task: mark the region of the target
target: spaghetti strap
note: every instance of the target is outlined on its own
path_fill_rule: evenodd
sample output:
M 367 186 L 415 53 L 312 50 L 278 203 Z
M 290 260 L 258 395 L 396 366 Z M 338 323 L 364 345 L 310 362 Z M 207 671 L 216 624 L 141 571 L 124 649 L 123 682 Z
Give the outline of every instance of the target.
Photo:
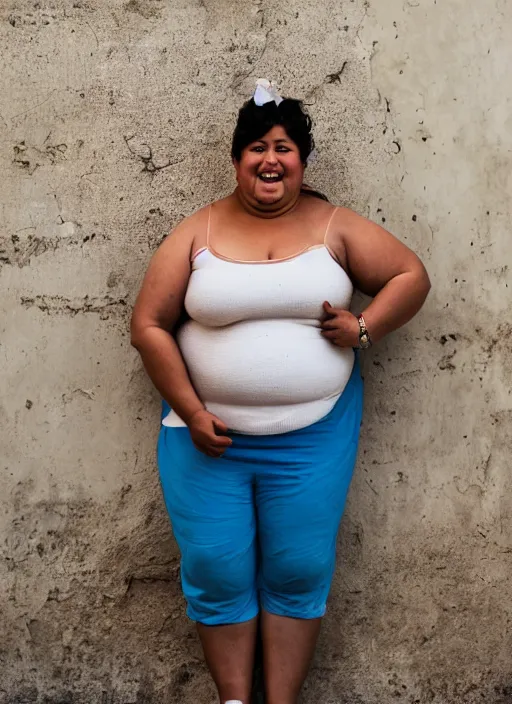
M 336 213 L 339 207 L 335 207 L 328 221 L 324 236 L 323 242 L 325 246 L 327 246 L 326 244 L 328 232 L 332 221 L 334 216 Z
M 210 245 L 210 233 L 211 217 L 212 205 L 214 204 L 210 204 L 208 211 L 208 220 L 206 238 L 206 248 L 209 249 Z

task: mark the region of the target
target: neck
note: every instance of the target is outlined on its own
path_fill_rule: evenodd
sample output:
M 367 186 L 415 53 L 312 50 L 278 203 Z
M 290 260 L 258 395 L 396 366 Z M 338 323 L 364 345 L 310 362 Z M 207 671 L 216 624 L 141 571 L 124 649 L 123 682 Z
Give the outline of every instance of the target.
M 292 211 L 298 204 L 300 196 L 300 190 L 294 197 L 284 204 L 262 204 L 257 201 L 247 199 L 238 186 L 233 193 L 240 206 L 248 213 L 254 216 L 267 219 L 276 218 Z

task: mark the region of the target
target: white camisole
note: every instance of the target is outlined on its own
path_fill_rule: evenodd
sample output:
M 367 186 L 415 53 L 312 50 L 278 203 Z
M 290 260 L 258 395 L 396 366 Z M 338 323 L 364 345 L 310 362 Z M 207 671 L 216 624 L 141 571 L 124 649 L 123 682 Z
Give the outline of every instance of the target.
M 327 300 L 335 307 L 349 309 L 354 287 L 344 269 L 336 262 L 325 243 L 310 247 L 291 257 L 260 262 L 244 262 L 223 257 L 209 247 L 209 222 L 206 246 L 195 254 L 184 306 L 190 318 L 178 331 L 177 341 L 196 391 L 208 410 L 223 420 L 232 431 L 248 434 L 276 434 L 300 429 L 316 422 L 329 413 L 340 396 L 350 376 L 355 355 L 351 348 L 338 348 L 321 335 L 320 321 L 323 316 L 323 302 Z M 184 424 L 172 411 L 163 421 L 164 425 L 174 426 Z

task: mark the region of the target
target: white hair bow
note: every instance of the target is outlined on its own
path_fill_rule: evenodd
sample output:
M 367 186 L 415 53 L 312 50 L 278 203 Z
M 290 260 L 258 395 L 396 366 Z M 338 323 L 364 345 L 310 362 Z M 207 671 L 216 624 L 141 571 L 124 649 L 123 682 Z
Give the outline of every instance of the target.
M 266 79 L 258 79 L 256 82 L 256 88 L 253 97 L 254 101 L 257 106 L 261 106 L 269 102 L 274 101 L 277 107 L 282 102 L 283 98 L 278 94 L 277 89 L 273 86 L 272 82 Z

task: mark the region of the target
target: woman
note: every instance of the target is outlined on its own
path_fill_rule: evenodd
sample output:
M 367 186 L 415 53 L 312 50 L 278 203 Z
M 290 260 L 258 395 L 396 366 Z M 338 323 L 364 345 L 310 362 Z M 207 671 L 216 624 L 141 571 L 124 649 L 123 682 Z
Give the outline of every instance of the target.
M 162 244 L 151 261 L 132 315 L 132 340 L 153 383 L 170 407 L 166 409 L 159 440 L 158 457 L 164 495 L 182 557 L 182 582 L 190 618 L 195 619 L 207 662 L 222 702 L 249 702 L 258 618 L 261 627 L 267 704 L 296 704 L 314 650 L 334 569 L 336 537 L 355 461 L 362 407 L 362 384 L 354 348 L 366 348 L 408 321 L 422 306 L 431 284 L 418 257 L 384 229 L 343 207 L 336 207 L 302 183 L 307 159 L 313 147 L 311 123 L 298 100 L 280 98 L 269 83 L 259 80 L 255 94 L 240 111 L 231 149 L 238 186 L 233 193 L 186 218 Z M 348 311 L 354 285 L 374 298 L 359 318 Z

